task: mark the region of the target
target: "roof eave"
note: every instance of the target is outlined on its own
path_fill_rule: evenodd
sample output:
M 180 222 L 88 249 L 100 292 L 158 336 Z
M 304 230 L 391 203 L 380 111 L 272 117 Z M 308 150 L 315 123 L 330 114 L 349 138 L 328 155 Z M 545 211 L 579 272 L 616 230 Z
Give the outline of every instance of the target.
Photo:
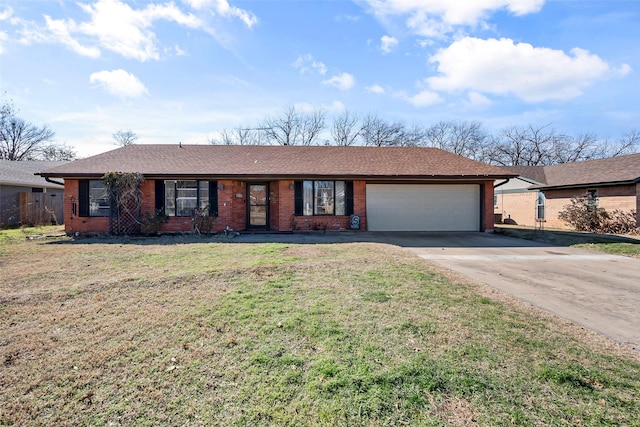
M 631 180 L 617 181 L 609 181 L 593 183 L 582 183 L 559 185 L 546 185 L 532 186 L 528 187 L 529 189 L 540 190 L 542 191 L 547 190 L 557 190 L 568 189 L 583 188 L 600 187 L 609 186 L 628 185 L 632 185 L 640 183 L 640 177 Z
M 361 180 L 414 180 L 418 181 L 433 180 L 457 180 L 490 181 L 501 179 L 513 178 L 517 176 L 508 174 L 494 175 L 485 174 L 475 175 L 443 175 L 439 174 L 409 175 L 391 174 L 387 175 L 355 174 L 208 174 L 210 173 L 190 174 L 152 173 L 142 173 L 148 179 L 182 179 L 190 177 L 195 178 L 205 178 L 247 180 L 310 179 L 332 179 Z M 84 179 L 100 179 L 105 173 L 49 173 L 46 172 L 38 174 L 45 178 Z

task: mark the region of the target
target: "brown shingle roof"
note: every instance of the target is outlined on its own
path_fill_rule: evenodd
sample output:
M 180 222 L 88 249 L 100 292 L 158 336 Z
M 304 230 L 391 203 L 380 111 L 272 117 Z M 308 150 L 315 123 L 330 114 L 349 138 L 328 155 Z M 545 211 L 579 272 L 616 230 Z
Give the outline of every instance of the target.
M 545 171 L 544 166 L 503 166 L 502 169 L 515 173 L 521 177 L 537 183 L 543 184 L 546 183 Z
M 52 188 L 63 188 L 59 185 L 46 182 L 43 178 L 35 175 L 37 172 L 69 163 L 61 161 L 20 161 L 0 160 L 0 184 Z
M 544 167 L 545 185 L 538 188 L 583 186 L 619 183 L 631 183 L 640 181 L 640 153 L 616 157 L 579 162 L 554 165 Z
M 42 172 L 44 176 L 61 177 L 101 176 L 108 171 L 137 172 L 147 176 L 201 176 L 224 177 L 238 176 L 253 177 L 330 177 L 341 176 L 348 177 L 447 178 L 476 177 L 495 179 L 512 176 L 509 172 L 435 148 L 401 147 L 346 147 L 324 146 L 285 146 L 161 145 L 140 145 L 127 146 L 77 161 Z

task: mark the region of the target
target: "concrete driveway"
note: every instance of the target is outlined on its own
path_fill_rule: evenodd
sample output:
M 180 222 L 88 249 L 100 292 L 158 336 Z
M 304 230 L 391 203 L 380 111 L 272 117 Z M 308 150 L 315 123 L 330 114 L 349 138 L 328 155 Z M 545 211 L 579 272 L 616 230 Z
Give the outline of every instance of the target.
M 606 254 L 575 248 L 556 246 L 493 234 L 469 233 L 449 233 L 445 234 L 423 234 L 412 243 L 410 238 L 400 239 L 399 244 L 424 258 L 530 303 L 636 349 L 640 349 L 640 259 Z
M 322 233 L 302 233 L 288 234 L 244 234 L 233 240 L 239 242 L 277 242 L 307 244 L 328 243 L 365 242 L 389 243 L 403 247 L 419 256 L 539 307 L 595 331 L 635 349 L 640 351 L 640 259 L 604 254 L 588 250 L 557 246 L 489 233 L 332 232 Z

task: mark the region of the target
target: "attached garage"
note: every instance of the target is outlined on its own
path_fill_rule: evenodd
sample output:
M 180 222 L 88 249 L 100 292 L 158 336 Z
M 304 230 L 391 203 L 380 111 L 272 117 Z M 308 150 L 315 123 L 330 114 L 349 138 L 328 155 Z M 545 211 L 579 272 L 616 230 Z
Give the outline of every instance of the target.
M 479 231 L 481 220 L 480 215 L 481 209 L 480 184 L 366 184 L 366 203 L 368 227 L 369 231 Z
M 141 197 L 140 216 L 162 212 L 169 217 L 158 232 L 192 232 L 195 213 L 208 211 L 212 232 L 255 230 L 289 232 L 312 230 L 459 231 L 488 231 L 493 229 L 494 185 L 497 180 L 516 178 L 516 174 L 432 147 L 307 146 L 146 144 L 133 144 L 109 152 L 78 160 L 40 173 L 44 177 L 65 179 L 65 230 L 69 233 L 105 233 L 112 229 L 112 218 L 118 218 L 120 207 L 110 204 L 108 217 L 91 211 L 94 202 L 101 203 L 102 190 L 80 198 L 81 188 L 104 188 L 103 176 L 109 171 L 140 174 L 145 178 L 140 184 Z M 255 190 L 259 192 L 260 210 L 255 214 Z M 176 184 L 167 186 L 167 180 Z

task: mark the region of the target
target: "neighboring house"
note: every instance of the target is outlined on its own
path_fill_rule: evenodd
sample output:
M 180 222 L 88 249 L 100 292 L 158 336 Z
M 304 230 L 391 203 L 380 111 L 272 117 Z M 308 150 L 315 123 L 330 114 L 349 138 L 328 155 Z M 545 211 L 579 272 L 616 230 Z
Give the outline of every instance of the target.
M 143 174 L 141 212 L 143 217 L 157 210 L 163 210 L 170 218 L 161 231 L 168 232 L 191 231 L 195 209 L 207 207 L 216 218 L 214 229 L 290 231 L 319 229 L 340 230 L 353 228 L 381 231 L 483 231 L 493 230 L 493 181 L 516 176 L 512 173 L 435 148 L 395 147 L 274 146 L 176 145 L 131 145 L 44 171 L 41 176 L 65 180 L 65 224 L 67 232 L 107 232 L 113 217 L 102 177 L 109 171 L 134 172 Z
M 511 180 L 505 184 L 496 183 L 494 205 L 497 220 L 500 216 L 503 222 L 531 226 L 536 225 L 536 221 L 544 221 L 544 226 L 568 228 L 557 216 L 570 203 L 572 198 L 589 194 L 594 196 L 599 206 L 607 210 L 635 211 L 639 225 L 640 223 L 640 153 L 610 158 L 545 166 L 504 167 L 503 170 L 519 174 L 518 178 Z
M 62 206 L 64 187 L 56 183 L 48 182 L 42 177 L 34 175 L 42 170 L 62 165 L 69 162 L 25 161 L 18 161 L 0 160 L 0 227 L 9 225 L 43 223 L 51 222 L 57 220 L 61 224 L 63 220 Z M 52 218 L 51 211 L 56 218 Z

